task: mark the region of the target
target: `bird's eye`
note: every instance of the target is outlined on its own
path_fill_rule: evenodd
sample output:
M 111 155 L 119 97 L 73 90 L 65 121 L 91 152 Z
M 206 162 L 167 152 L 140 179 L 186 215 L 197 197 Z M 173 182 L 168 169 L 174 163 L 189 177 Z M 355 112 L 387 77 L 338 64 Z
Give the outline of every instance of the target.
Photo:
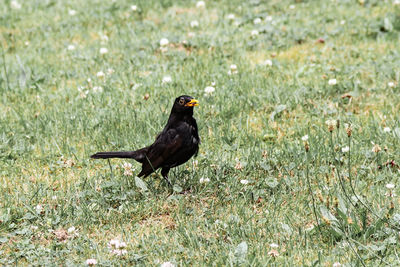
M 185 100 L 182 98 L 179 99 L 179 104 L 182 105 L 186 104 L 185 103 Z

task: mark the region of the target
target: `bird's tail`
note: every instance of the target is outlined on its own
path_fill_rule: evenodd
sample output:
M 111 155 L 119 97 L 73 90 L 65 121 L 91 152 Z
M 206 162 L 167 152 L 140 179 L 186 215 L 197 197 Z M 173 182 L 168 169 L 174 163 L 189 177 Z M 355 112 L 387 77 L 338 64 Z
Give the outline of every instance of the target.
M 135 151 L 131 151 L 111 152 L 99 152 L 90 156 L 94 159 L 99 159 L 118 158 L 131 158 L 141 162 L 144 160 L 145 156 L 144 149 L 140 149 L 140 150 Z

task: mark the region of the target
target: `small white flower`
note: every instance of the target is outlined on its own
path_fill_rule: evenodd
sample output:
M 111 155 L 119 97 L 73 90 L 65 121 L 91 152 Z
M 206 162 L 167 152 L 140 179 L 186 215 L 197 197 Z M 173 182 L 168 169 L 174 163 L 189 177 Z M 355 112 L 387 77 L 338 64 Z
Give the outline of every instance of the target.
M 252 30 L 251 32 L 251 36 L 254 36 L 252 37 L 259 35 L 259 34 L 258 30 Z
M 76 10 L 70 9 L 68 12 L 69 15 L 72 16 L 76 15 L 77 11 L 76 13 Z
M 237 66 L 238 65 L 233 64 L 231 65 L 230 66 L 230 70 L 228 71 L 228 75 L 236 74 L 238 73 Z
M 195 33 L 191 32 L 189 32 L 188 35 L 189 38 L 191 38 L 195 37 Z
M 388 87 L 393 88 L 395 87 L 395 83 L 393 82 L 388 82 Z
M 68 45 L 67 49 L 70 51 L 75 50 L 75 46 L 71 44 L 69 45 Z
M 104 54 L 108 53 L 108 49 L 104 47 L 102 47 L 103 48 L 100 48 L 99 52 L 101 53 L 99 54 Z
M 272 60 L 268 59 L 266 60 L 262 63 L 262 65 L 267 66 L 272 66 L 273 64 Z
M 126 254 L 127 254 L 127 250 L 125 249 L 119 250 L 121 249 L 114 249 L 116 250 L 112 250 L 111 253 L 116 255 L 118 256 L 122 256 Z
M 199 1 L 196 3 L 196 7 L 199 8 L 205 8 L 205 4 L 206 5 L 204 1 Z
M 31 226 L 32 231 L 33 230 L 37 230 L 38 228 L 38 226 L 32 225 Z
M 387 133 L 391 131 L 392 130 L 388 127 L 386 127 L 382 130 Z
M 10 2 L 10 5 L 12 9 L 21 9 L 22 5 L 15 0 L 14 0 Z
M 43 209 L 42 205 L 38 204 L 35 208 L 35 209 L 37 213 L 41 213 L 43 210 Z
M 131 7 L 130 7 L 132 11 L 137 11 L 137 6 L 135 5 L 131 5 Z
M 295 5 L 290 5 L 289 8 L 291 9 L 295 9 Z
M 169 40 L 166 38 L 162 38 L 160 41 L 160 46 L 163 47 L 167 46 L 169 44 Z
M 234 20 L 235 19 L 235 15 L 233 14 L 228 14 L 226 18 L 229 20 Z
M 52 195 L 52 200 L 57 200 L 57 196 L 55 194 L 53 197 Z
M 100 71 L 98 72 L 97 72 L 96 76 L 99 78 L 104 78 L 105 76 L 104 72 Z
M 244 179 L 239 181 L 241 182 L 240 183 L 244 185 L 246 185 L 250 182 L 248 180 Z
M 386 184 L 386 188 L 390 190 L 393 189 L 394 189 L 395 185 L 390 183 L 388 184 Z
M 87 81 L 89 83 L 91 83 L 92 80 L 90 79 L 92 78 L 88 78 Z
M 394 0 L 393 3 L 393 5 L 400 5 L 400 0 Z
M 210 94 L 214 92 L 215 90 L 216 89 L 212 86 L 207 86 L 204 90 L 206 94 Z
M 25 43 L 25 46 L 29 46 L 30 44 L 30 42 L 29 41 L 25 41 L 24 45 Z
M 76 230 L 77 229 L 73 226 L 72 226 L 68 228 L 67 232 L 70 234 L 75 232 Z
M 343 147 L 342 150 L 343 153 L 349 152 L 350 149 L 349 146 L 345 146 L 347 147 Z
M 133 175 L 132 164 L 130 163 L 124 163 L 122 166 L 124 170 L 124 175 L 127 176 L 131 176 Z
M 190 26 L 193 28 L 199 27 L 199 22 L 196 20 L 194 20 L 190 22 Z
M 172 80 L 171 76 L 165 76 L 162 78 L 162 83 L 164 84 L 173 82 L 172 81 Z
M 261 18 L 255 18 L 253 21 L 254 24 L 260 24 L 262 22 Z
M 121 242 L 117 239 L 113 239 L 108 243 L 108 247 L 111 249 L 118 248 L 120 243 Z
M 341 265 L 342 264 L 338 262 L 334 262 L 336 263 L 333 263 L 332 267 L 340 267 Z
M 87 259 L 86 262 L 87 265 L 92 266 L 96 265 L 97 264 L 97 260 L 95 259 Z
M 304 135 L 301 139 L 303 140 L 301 141 L 306 141 L 310 138 L 309 137 L 308 135 Z
M 94 86 L 92 90 L 93 90 L 94 93 L 99 93 L 103 92 L 103 87 L 99 86 Z
M 202 183 L 206 183 L 210 182 L 210 179 L 206 177 L 207 178 L 202 178 L 204 177 L 200 178 L 199 182 Z
M 271 243 L 270 246 L 272 248 L 278 248 L 279 246 L 279 245 L 275 243 Z
M 328 84 L 331 85 L 336 85 L 337 84 L 337 80 L 335 79 L 329 79 Z
M 109 40 L 108 36 L 105 34 L 100 34 L 100 37 L 101 41 L 105 43 L 106 42 Z
M 340 23 L 342 25 L 344 25 L 346 22 L 346 20 L 341 20 Z
M 273 17 L 272 19 L 272 16 L 266 16 L 265 20 L 268 21 L 272 21 Z
M 214 82 L 211 82 L 211 86 L 216 86 L 216 82 L 212 81 Z
M 107 74 L 110 75 L 115 71 L 111 68 L 108 68 L 107 70 Z

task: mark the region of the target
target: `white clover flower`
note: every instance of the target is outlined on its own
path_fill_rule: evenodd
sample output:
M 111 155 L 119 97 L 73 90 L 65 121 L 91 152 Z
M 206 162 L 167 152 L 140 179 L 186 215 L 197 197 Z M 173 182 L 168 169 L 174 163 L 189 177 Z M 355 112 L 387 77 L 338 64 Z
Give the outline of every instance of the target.
M 243 180 L 240 180 L 240 183 L 244 185 L 246 185 L 250 182 L 249 181 L 245 179 L 241 179 Z
M 230 70 L 228 71 L 228 75 L 236 74 L 238 73 L 237 66 L 238 65 L 232 64 L 230 66 Z
M 212 81 L 214 82 L 211 82 L 211 86 L 216 86 L 216 82 Z
M 110 75 L 115 71 L 111 68 L 108 68 L 107 70 L 107 74 Z
M 341 263 L 340 262 L 336 262 L 334 263 L 333 263 L 332 267 L 340 267 L 341 265 Z
M 261 64 L 264 66 L 272 66 L 273 64 L 272 60 L 268 59 L 266 60 Z
M 25 43 L 25 46 L 29 46 L 30 44 L 30 42 L 29 41 L 25 41 L 24 45 Z
M 88 78 L 87 81 L 89 83 L 91 83 L 92 80 L 90 79 L 92 78 Z
M 196 3 L 196 7 L 199 8 L 205 8 L 206 5 L 204 1 L 199 1 Z
M 188 35 L 189 38 L 191 38 L 195 37 L 195 33 L 193 32 L 189 32 Z
M 131 5 L 131 7 L 130 7 L 132 11 L 137 11 L 137 6 L 135 5 Z
M 349 146 L 344 147 L 342 148 L 342 152 L 345 153 L 349 152 L 350 149 Z
M 194 20 L 190 22 L 190 26 L 193 28 L 199 27 L 199 22 L 196 20 Z
M 70 234 L 75 232 L 76 230 L 77 229 L 73 226 L 72 226 L 68 228 L 67 232 L 70 233 Z
M 279 246 L 279 245 L 275 243 L 271 243 L 270 246 L 272 248 L 278 248 Z
M 391 131 L 392 130 L 388 127 L 386 127 L 382 130 L 387 133 Z
M 99 86 L 94 86 L 92 89 L 94 93 L 99 93 L 103 92 L 103 87 Z
M 35 209 L 37 213 L 41 213 L 43 210 L 43 208 L 41 204 L 38 204 L 35 208 Z
M 108 248 L 112 249 L 120 247 L 119 246 L 120 241 L 117 239 L 113 239 L 111 240 L 110 240 L 108 244 Z
M 163 47 L 167 46 L 169 44 L 169 40 L 166 38 L 162 38 L 160 41 L 160 46 Z
M 393 5 L 400 5 L 400 0 L 394 0 L 393 3 Z
M 258 30 L 252 30 L 251 32 L 251 36 L 254 36 L 252 37 L 259 35 L 259 34 Z
M 69 45 L 68 45 L 67 49 L 70 51 L 75 50 L 75 46 L 71 44 Z
M 68 12 L 69 15 L 72 16 L 76 15 L 77 11 L 76 13 L 76 10 L 70 9 Z
M 290 5 L 289 8 L 291 9 L 295 9 L 295 5 Z
M 308 135 L 304 135 L 301 139 L 303 140 L 301 141 L 306 141 L 310 138 L 309 137 Z
M 386 188 L 390 190 L 393 189 L 394 189 L 395 185 L 390 183 L 388 184 L 386 184 Z
M 127 163 L 127 162 L 123 164 L 122 167 L 124 170 L 124 175 L 127 176 L 132 176 L 133 174 L 132 165 L 131 163 Z
M 55 194 L 53 197 L 52 195 L 52 200 L 57 200 L 57 196 Z
M 100 53 L 101 54 L 107 54 L 108 53 L 108 49 L 104 47 L 102 47 L 102 49 L 101 47 L 99 51 Z
M 342 25 L 344 25 L 346 22 L 346 20 L 341 20 L 340 23 Z
M 170 262 L 165 262 L 161 264 L 160 267 L 175 267 L 176 265 Z M 204 1 L 199 1 L 202 2 Z
M 127 250 L 125 249 L 120 250 L 122 249 L 115 249 L 110 252 L 113 254 L 119 256 L 123 256 L 123 255 L 127 254 Z
M 260 24 L 262 22 L 261 18 L 258 18 L 258 17 L 254 19 L 253 22 L 255 24 Z
M 395 87 L 395 83 L 393 82 L 388 82 L 388 87 L 393 88 Z
M 215 90 L 216 89 L 212 86 L 207 86 L 204 90 L 206 94 L 210 94 L 214 92 Z
M 331 85 L 336 85 L 337 84 L 337 80 L 335 79 L 329 79 L 328 84 Z
M 202 178 L 204 177 L 200 178 L 199 182 L 201 183 L 201 184 L 210 182 L 210 179 L 206 177 L 207 178 Z
M 98 72 L 97 72 L 96 76 L 99 78 L 104 78 L 105 76 L 104 72 L 100 71 Z
M 172 81 L 172 80 L 171 76 L 165 76 L 162 78 L 162 83 L 164 84 L 173 82 Z
M 87 265 L 92 266 L 96 265 L 97 264 L 97 260 L 95 259 L 87 259 L 86 262 Z
M 15 0 L 14 0 L 10 2 L 10 5 L 12 9 L 21 9 L 22 5 Z
M 265 21 L 272 21 L 273 17 L 272 19 L 272 16 L 266 16 Z
M 234 20 L 235 19 L 235 15 L 233 14 L 228 14 L 226 18 L 229 20 Z
M 107 35 L 105 34 L 100 34 L 100 38 L 102 42 L 108 42 L 109 39 Z

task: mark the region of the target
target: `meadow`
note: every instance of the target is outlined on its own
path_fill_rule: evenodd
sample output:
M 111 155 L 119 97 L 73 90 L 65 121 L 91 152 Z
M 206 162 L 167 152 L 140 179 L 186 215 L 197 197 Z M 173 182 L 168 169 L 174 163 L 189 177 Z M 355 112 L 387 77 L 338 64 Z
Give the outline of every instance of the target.
M 248 0 L 193 1 L 121 0 L 107 1 L 3 0 L 0 9 L 0 266 L 39 266 L 129 266 L 394 266 L 400 264 L 400 197 L 400 120 L 400 0 Z M 173 188 L 168 188 L 159 172 L 143 179 L 135 177 L 140 171 L 140 164 L 132 160 L 90 160 L 90 155 L 99 151 L 132 150 L 151 144 L 166 122 L 175 97 L 184 94 L 191 95 L 200 101 L 193 114 L 198 121 L 201 143 L 199 155 L 169 173 Z

